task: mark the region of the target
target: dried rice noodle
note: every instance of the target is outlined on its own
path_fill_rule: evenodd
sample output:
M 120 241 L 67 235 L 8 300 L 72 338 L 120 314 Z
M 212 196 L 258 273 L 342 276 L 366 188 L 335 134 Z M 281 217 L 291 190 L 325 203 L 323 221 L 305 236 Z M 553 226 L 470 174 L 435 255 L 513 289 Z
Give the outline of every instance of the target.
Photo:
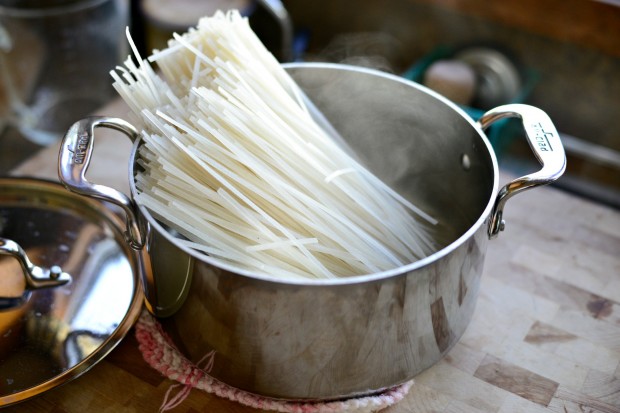
M 154 52 L 148 61 L 156 63 L 162 74 L 158 75 L 146 60 L 141 60 L 128 36 L 139 65 L 130 58 L 112 74 L 115 87 L 135 115 L 134 122 L 141 128 L 144 142 L 140 149 L 138 162 L 145 169 L 136 179 L 138 202 L 146 206 L 154 216 L 183 235 L 186 245 L 236 267 L 280 277 L 330 278 L 375 273 L 411 263 L 431 253 L 434 247 L 424 223 L 436 223 L 433 219 L 405 200 L 365 169 L 317 124 L 306 108 L 294 82 L 250 29 L 247 19 L 232 11 L 201 19 L 196 27 L 170 40 L 167 49 Z

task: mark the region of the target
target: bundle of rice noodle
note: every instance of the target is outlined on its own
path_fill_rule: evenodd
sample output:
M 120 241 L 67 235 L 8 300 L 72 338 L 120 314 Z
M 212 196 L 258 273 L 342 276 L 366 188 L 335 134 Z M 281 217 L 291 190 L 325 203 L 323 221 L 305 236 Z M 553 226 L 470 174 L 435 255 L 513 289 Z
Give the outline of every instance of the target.
M 369 274 L 391 269 L 416 261 L 434 251 L 427 227 L 435 221 L 380 181 L 361 165 L 316 123 L 300 98 L 298 87 L 251 30 L 247 20 L 234 10 L 201 19 L 196 27 L 170 40 L 166 49 L 154 52 L 147 61 L 141 60 L 129 36 L 138 64 L 130 58 L 112 73 L 115 88 L 130 107 L 144 142 L 139 151 L 138 162 L 144 170 L 135 178 L 138 191 L 137 201 L 147 207 L 156 218 L 182 235 L 178 241 L 210 256 L 215 260 L 242 269 L 277 277 L 330 278 Z M 155 63 L 160 71 L 156 73 L 150 63 Z

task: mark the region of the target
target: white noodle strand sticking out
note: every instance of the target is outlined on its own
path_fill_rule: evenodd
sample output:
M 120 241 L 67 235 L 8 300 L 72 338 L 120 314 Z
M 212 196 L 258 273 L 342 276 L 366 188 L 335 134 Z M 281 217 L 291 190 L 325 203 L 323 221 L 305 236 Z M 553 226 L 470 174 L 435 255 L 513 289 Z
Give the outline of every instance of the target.
M 137 202 L 146 206 L 157 219 L 180 234 L 179 242 L 227 266 L 284 278 L 331 278 L 375 273 L 411 263 L 432 253 L 435 249 L 427 227 L 437 221 L 391 189 L 355 160 L 355 156 L 312 118 L 311 103 L 273 56 L 264 47 L 249 27 L 247 19 L 232 11 L 201 19 L 197 27 L 170 40 L 165 50 L 157 51 L 147 60 L 142 61 L 130 39 L 137 64 L 130 58 L 112 74 L 116 90 L 128 104 L 142 129 L 143 141 L 136 163 L 143 170 L 136 176 Z M 162 75 L 156 73 L 148 62 L 157 64 Z

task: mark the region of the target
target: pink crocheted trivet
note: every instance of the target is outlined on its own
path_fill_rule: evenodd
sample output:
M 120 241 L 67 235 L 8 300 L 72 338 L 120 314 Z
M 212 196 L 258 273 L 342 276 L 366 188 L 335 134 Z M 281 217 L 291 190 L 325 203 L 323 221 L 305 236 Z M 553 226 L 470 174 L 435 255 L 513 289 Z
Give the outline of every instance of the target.
M 148 364 L 168 378 L 178 382 L 183 388 L 173 398 L 169 400 L 170 393 L 174 386 L 169 389 L 161 409 L 163 411 L 171 409 L 181 403 L 187 396 L 193 387 L 230 400 L 254 408 L 286 413 L 305 413 L 350 412 L 361 413 L 378 411 L 402 400 L 412 386 L 413 381 L 407 382 L 376 395 L 329 402 L 295 402 L 272 399 L 249 393 L 230 386 L 207 375 L 204 371 L 209 371 L 213 362 L 214 352 L 208 354 L 198 363 L 194 364 L 187 359 L 179 352 L 153 316 L 144 310 L 136 326 L 136 336 L 139 343 L 139 348 Z

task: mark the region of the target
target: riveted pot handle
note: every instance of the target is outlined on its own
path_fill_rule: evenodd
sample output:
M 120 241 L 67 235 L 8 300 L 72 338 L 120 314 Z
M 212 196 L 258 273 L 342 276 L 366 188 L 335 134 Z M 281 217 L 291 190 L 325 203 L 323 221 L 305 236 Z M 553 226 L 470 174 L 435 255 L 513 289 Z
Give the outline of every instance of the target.
M 495 201 L 488 230 L 489 238 L 495 238 L 500 231 L 504 229 L 503 212 L 507 200 L 519 192 L 538 186 L 548 184 L 558 179 L 564 172 L 566 165 L 566 159 L 564 149 L 557 131 L 547 114 L 542 110 L 532 106 L 523 104 L 510 104 L 495 108 L 485 113 L 478 121 L 480 128 L 485 129 L 497 120 L 505 118 L 521 118 L 530 147 L 543 167 L 539 171 L 511 181 L 500 190 Z
M 0 255 L 5 255 L 12 256 L 17 259 L 22 268 L 25 280 L 25 290 L 22 296 L 18 297 L 0 297 L 0 311 L 15 308 L 24 302 L 27 298 L 31 291 L 44 288 L 51 288 L 64 285 L 71 281 L 71 276 L 65 272 L 58 266 L 53 266 L 49 268 L 40 267 L 33 264 L 29 259 L 26 253 L 19 244 L 11 240 L 0 237 Z
M 79 194 L 111 202 L 121 207 L 125 211 L 127 230 L 125 234 L 126 240 L 131 247 L 137 250 L 141 249 L 145 244 L 146 232 L 140 222 L 134 201 L 121 192 L 109 187 L 90 183 L 86 178 L 85 174 L 89 166 L 94 146 L 94 128 L 99 127 L 106 127 L 125 133 L 133 142 L 138 138 L 139 132 L 129 123 L 119 118 L 103 117 L 98 116 L 85 118 L 73 124 L 64 136 L 59 155 L 58 169 L 59 179 L 67 189 Z

